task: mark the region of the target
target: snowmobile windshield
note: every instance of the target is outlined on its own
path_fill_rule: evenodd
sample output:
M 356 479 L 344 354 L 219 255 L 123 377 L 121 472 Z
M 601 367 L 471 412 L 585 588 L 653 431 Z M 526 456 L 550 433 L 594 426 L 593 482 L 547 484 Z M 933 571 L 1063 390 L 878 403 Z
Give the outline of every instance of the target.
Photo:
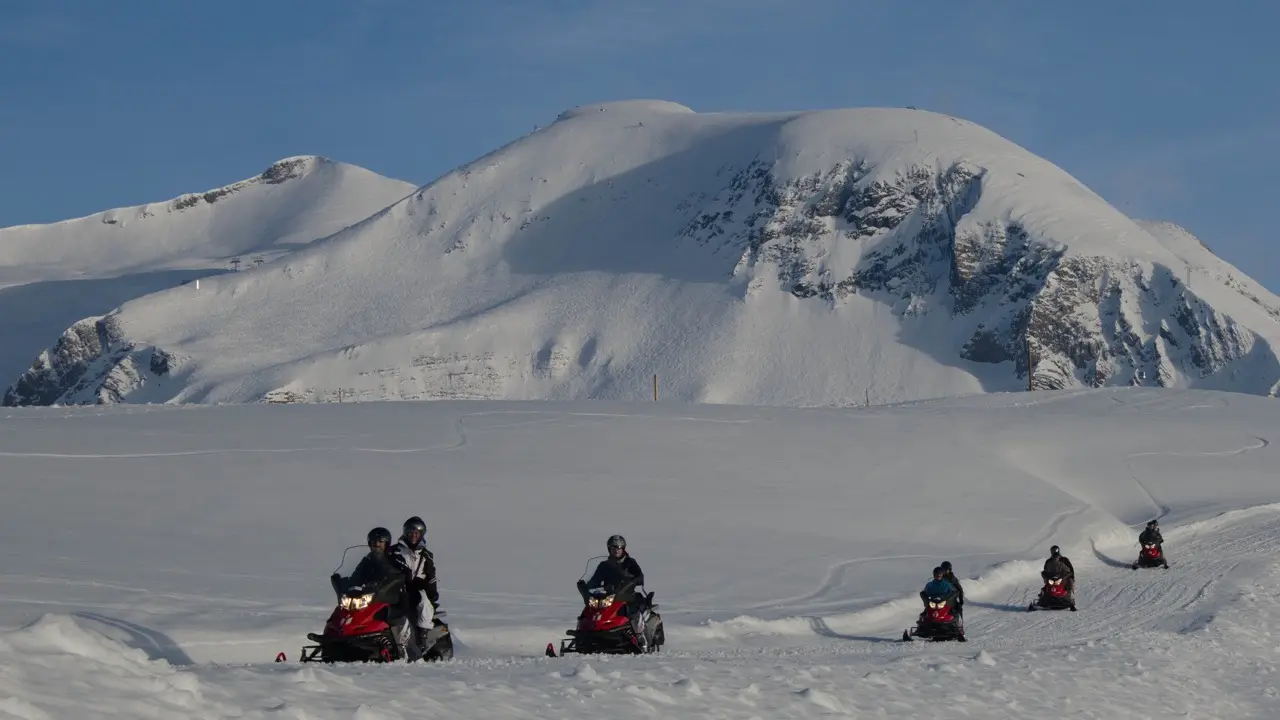
M 331 583 L 339 598 L 367 595 L 375 595 L 379 601 L 395 602 L 404 583 L 404 577 L 391 566 L 389 562 L 379 562 L 377 558 L 371 557 L 369 548 L 365 545 L 346 547 L 339 565 L 331 576 Z
M 635 578 L 624 572 L 618 564 L 608 561 L 608 557 L 594 557 L 588 561 L 586 571 L 580 579 L 585 585 L 588 593 L 592 595 L 613 595 L 620 591 L 633 589 Z

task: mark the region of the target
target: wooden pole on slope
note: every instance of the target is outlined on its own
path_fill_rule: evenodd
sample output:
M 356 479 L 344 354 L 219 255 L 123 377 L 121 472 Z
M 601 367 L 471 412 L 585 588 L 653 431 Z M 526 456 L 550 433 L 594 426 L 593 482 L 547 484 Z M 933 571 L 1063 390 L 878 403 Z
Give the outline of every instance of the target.
M 653 393 L 654 401 L 658 403 L 658 375 L 655 373 L 653 376 Z
M 1029 332 L 1025 334 L 1026 342 L 1027 368 L 1028 381 L 1027 382 L 1027 391 L 1032 392 L 1032 362 L 1031 339 Z

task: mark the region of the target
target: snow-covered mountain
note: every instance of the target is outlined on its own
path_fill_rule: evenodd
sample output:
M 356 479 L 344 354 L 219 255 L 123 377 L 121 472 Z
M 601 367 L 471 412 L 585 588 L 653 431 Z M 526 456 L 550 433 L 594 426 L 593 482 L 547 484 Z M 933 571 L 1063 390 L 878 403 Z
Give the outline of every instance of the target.
M 573 109 L 549 126 L 466 165 L 348 228 L 261 267 L 151 294 L 71 326 L 5 394 L 6 404 L 163 401 L 193 402 L 421 398 L 643 398 L 657 375 L 661 396 L 701 402 L 796 405 L 878 402 L 984 391 L 1115 385 L 1197 387 L 1273 394 L 1280 376 L 1280 300 L 1176 227 L 1134 222 L 1056 166 L 979 126 L 945 115 L 899 108 L 769 114 L 700 114 L 670 102 L 630 101 Z
M 415 185 L 383 177 L 363 169 L 317 157 L 293 157 L 276 162 L 257 176 L 227 186 L 158 203 L 106 211 L 82 218 L 44 225 L 28 225 L 0 229 L 0 378 L 8 385 L 69 326 L 86 317 L 100 316 L 130 300 L 233 268 L 233 259 L 243 268 L 281 256 L 362 219 L 413 192 Z

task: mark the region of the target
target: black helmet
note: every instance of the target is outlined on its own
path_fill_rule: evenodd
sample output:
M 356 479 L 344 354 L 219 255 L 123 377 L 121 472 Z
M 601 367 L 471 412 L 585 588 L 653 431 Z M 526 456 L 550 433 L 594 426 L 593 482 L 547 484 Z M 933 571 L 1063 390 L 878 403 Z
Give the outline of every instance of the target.
M 383 527 L 374 527 L 367 535 L 367 542 L 368 546 L 373 547 L 379 541 L 383 541 L 390 545 L 392 541 L 392 535 L 390 531 Z
M 1055 545 L 1050 548 L 1051 556 L 1057 556 L 1060 554 L 1060 550 L 1059 546 Z
M 945 561 L 940 564 L 941 569 L 945 572 L 952 572 L 952 563 L 949 561 Z
M 623 536 L 614 534 L 607 540 L 607 545 L 610 550 L 616 548 L 621 549 L 625 551 L 626 547 L 626 541 Z
M 1154 519 L 1152 519 L 1147 523 L 1147 527 L 1150 528 L 1157 527 L 1158 525 L 1158 520 Z
M 407 538 L 411 532 L 416 531 L 420 533 L 419 543 L 425 541 L 426 531 L 426 526 L 423 520 L 417 516 L 412 516 L 404 522 L 402 530 L 403 537 Z

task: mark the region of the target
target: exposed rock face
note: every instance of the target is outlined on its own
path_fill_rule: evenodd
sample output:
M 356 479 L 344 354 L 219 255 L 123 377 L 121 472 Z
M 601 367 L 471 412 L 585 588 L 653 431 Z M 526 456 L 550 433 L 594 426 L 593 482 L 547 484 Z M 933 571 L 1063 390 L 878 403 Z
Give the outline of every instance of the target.
M 150 379 L 169 375 L 175 358 L 161 350 L 139 347 L 123 339 L 114 315 L 82 320 L 66 331 L 53 348 L 42 353 L 33 366 L 5 392 L 3 406 L 119 403 Z
M 259 183 L 278 185 L 301 176 L 309 163 L 328 163 L 328 159 L 317 157 L 294 157 L 276 162 L 258 176 L 244 181 L 202 193 L 184 195 L 174 200 L 171 207 L 177 212 L 197 206 L 202 202 L 211 204 L 254 184 Z
M 1258 337 L 1215 310 L 1187 289 L 1167 267 L 1105 257 L 1066 257 L 1066 246 L 1052 237 L 1033 237 L 1016 220 L 1002 224 L 966 222 L 983 195 L 983 168 L 957 163 L 939 172 L 918 165 L 890 180 L 879 178 L 867 162 L 847 162 L 821 174 L 779 183 L 760 162 L 741 170 L 727 189 L 681 233 L 701 244 L 742 253 L 734 274 L 760 267 L 773 268 L 779 281 L 796 297 L 838 302 L 861 291 L 902 306 L 904 315 L 946 311 L 956 322 L 973 324 L 972 336 L 957 352 L 961 358 L 981 363 L 1011 363 L 1032 390 L 1123 384 L 1167 386 L 1180 374 L 1204 378 L 1249 353 Z M 838 245 L 857 246 L 855 263 L 841 267 L 829 259 Z
M 1030 321 L 1026 333 L 1033 364 L 1032 389 L 1057 389 L 1080 385 L 1096 387 L 1119 384 L 1169 386 L 1178 374 L 1201 378 L 1221 370 L 1227 364 L 1248 354 L 1258 340 L 1257 336 L 1216 311 L 1178 281 L 1166 267 L 1144 267 L 1136 262 L 1122 263 L 1106 258 L 1071 258 L 1063 262 L 1031 303 Z

